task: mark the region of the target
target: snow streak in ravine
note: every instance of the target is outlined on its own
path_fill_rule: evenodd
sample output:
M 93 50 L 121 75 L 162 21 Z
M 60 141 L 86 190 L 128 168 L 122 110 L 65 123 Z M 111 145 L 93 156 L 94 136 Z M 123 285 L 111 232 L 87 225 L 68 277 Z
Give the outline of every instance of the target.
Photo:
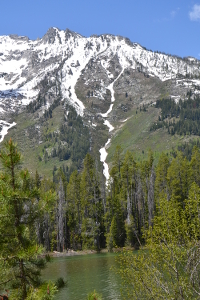
M 0 134 L 0 144 L 4 139 L 5 135 L 7 135 L 9 129 L 16 125 L 16 123 L 14 122 L 11 124 L 5 121 L 1 120 L 0 121 L 0 131 L 1 129 Z
M 106 164 L 106 159 L 108 154 L 106 150 L 106 149 L 109 144 L 111 139 L 109 138 L 104 147 L 103 147 L 99 150 L 100 154 L 100 161 L 103 162 L 103 166 L 104 168 L 103 173 L 106 179 L 106 183 L 108 184 L 109 176 L 109 170 L 107 162 Z M 118 77 L 106 88 L 110 90 L 111 94 L 111 104 L 107 112 L 101 115 L 103 118 L 107 118 L 109 113 L 111 112 L 114 104 L 113 103 L 115 100 L 114 94 L 114 90 L 113 87 L 115 82 L 117 81 L 124 71 L 124 67 L 118 76 Z M 104 124 L 108 127 L 109 131 L 110 132 L 114 130 L 114 128 L 110 123 L 108 120 L 104 120 Z

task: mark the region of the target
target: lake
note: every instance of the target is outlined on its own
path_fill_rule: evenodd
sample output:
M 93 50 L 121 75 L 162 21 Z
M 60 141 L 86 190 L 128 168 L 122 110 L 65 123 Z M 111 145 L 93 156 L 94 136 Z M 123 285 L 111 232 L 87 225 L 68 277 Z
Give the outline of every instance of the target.
M 62 277 L 67 280 L 67 285 L 59 291 L 58 295 L 59 300 L 83 300 L 87 299 L 87 294 L 91 292 L 95 289 L 98 293 L 102 294 L 104 300 L 121 300 L 122 298 L 120 295 L 120 279 L 111 267 L 117 266 L 115 259 L 117 254 L 106 253 L 104 254 L 95 254 L 75 256 L 63 257 L 57 258 L 53 258 L 52 262 L 48 263 L 46 269 L 42 273 L 43 279 L 55 281 L 57 278 Z

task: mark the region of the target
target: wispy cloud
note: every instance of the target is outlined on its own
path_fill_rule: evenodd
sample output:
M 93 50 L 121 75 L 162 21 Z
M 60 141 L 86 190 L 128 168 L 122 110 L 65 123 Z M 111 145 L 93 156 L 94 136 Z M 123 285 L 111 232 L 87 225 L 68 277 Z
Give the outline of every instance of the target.
M 165 17 L 161 19 L 157 19 L 153 21 L 155 22 L 160 22 L 158 23 L 165 22 L 169 22 L 173 20 L 176 16 L 178 13 L 180 9 L 179 7 L 171 11 L 169 15 L 167 16 L 169 17 Z
M 192 9 L 193 10 L 189 12 L 189 16 L 191 21 L 196 21 L 200 20 L 200 5 L 196 4 L 195 4 Z
M 174 18 L 177 14 L 180 9 L 179 7 L 176 9 L 171 11 L 170 16 L 171 14 L 171 18 Z
M 172 10 L 170 14 L 171 16 L 173 19 L 175 17 L 177 12 L 173 10 L 173 12 Z

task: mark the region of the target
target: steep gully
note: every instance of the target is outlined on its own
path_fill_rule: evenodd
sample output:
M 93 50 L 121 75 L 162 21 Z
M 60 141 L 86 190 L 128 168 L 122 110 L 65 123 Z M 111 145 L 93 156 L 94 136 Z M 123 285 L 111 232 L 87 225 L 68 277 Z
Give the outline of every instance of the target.
M 104 118 L 105 118 L 104 123 L 108 128 L 110 132 L 114 130 L 114 128 L 107 119 L 107 118 L 111 111 L 112 111 L 115 99 L 114 95 L 114 91 L 113 87 L 115 82 L 117 81 L 124 71 L 124 67 L 117 77 L 117 78 L 106 88 L 110 90 L 111 94 L 111 103 L 109 108 L 107 112 L 103 114 L 100 115 Z M 106 150 L 111 140 L 111 138 L 110 137 L 103 147 L 99 150 L 100 154 L 100 160 L 103 164 L 103 169 L 104 167 L 103 173 L 106 179 L 106 183 L 108 184 L 109 176 L 109 170 L 107 162 L 106 164 L 106 159 L 108 154 Z M 15 121 L 11 124 L 8 123 L 8 122 L 1 120 L 0 121 L 0 130 L 1 128 L 0 137 L 0 144 L 4 139 L 5 135 L 7 134 L 9 129 L 16 125 Z
M 100 161 L 103 162 L 103 166 L 104 168 L 103 173 L 106 179 L 106 184 L 108 184 L 109 176 L 109 170 L 107 162 L 106 164 L 106 159 L 108 154 L 106 150 L 106 149 L 110 142 L 111 138 L 109 138 L 107 142 L 106 142 L 104 147 L 103 147 L 99 150 L 100 154 Z M 111 104 L 107 112 L 100 115 L 104 118 L 107 118 L 109 113 L 111 112 L 114 104 L 113 103 L 115 100 L 114 94 L 114 90 L 113 87 L 115 82 L 117 81 L 124 71 L 124 67 L 118 76 L 118 77 L 106 88 L 110 90 L 111 94 Z M 104 119 L 104 124 L 108 127 L 109 131 L 110 132 L 114 130 L 114 128 L 107 119 L 105 121 Z

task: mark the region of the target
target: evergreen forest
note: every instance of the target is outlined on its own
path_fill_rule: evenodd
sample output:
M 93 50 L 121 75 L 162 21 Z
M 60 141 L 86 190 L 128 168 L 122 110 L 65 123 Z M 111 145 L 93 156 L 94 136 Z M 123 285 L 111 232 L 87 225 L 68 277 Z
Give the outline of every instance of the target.
M 193 135 L 200 136 L 200 100 L 199 96 L 194 96 L 196 97 L 191 98 L 191 90 L 188 94 L 188 100 L 186 101 L 181 100 L 177 102 L 173 98 L 165 99 L 161 99 L 156 101 L 155 107 L 161 109 L 161 113 L 158 120 L 151 126 L 150 130 L 154 131 L 160 128 L 167 128 L 169 134 L 174 135 L 174 134 L 183 135 Z
M 57 291 L 56 285 L 50 282 L 44 287 L 41 282 L 40 273 L 41 269 L 45 267 L 46 261 L 42 253 L 57 251 L 92 249 L 98 251 L 106 247 L 110 252 L 117 248 L 128 247 L 133 247 L 140 250 L 137 260 L 132 252 L 125 251 L 121 256 L 121 263 L 120 273 L 126 284 L 124 290 L 131 299 L 186 299 L 185 295 L 190 294 L 191 299 L 198 299 L 200 288 L 198 277 L 200 273 L 198 260 L 200 228 L 199 212 L 200 196 L 200 151 L 197 145 L 193 147 L 190 159 L 181 152 L 177 151 L 176 155 L 172 156 L 162 153 L 157 164 L 155 164 L 153 153 L 149 150 L 148 159 L 141 161 L 137 161 L 132 152 L 122 153 L 121 147 L 117 145 L 110 173 L 110 180 L 106 184 L 99 162 L 90 153 L 86 154 L 83 165 L 80 171 L 73 171 L 68 181 L 62 168 L 56 171 L 57 180 L 52 181 L 46 178 L 41 178 L 37 171 L 33 178 L 26 169 L 22 169 L 21 156 L 15 144 L 11 140 L 5 143 L 0 155 L 2 170 L 0 178 L 0 186 L 1 216 L 5 219 L 0 225 L 0 238 L 1 242 L 0 257 L 0 265 L 3 275 L 0 279 L 0 288 L 7 287 L 12 290 L 11 299 L 52 299 L 50 298 L 41 298 L 51 290 L 51 296 Z M 125 288 L 134 283 L 134 290 Z M 141 287 L 143 281 L 146 285 Z

